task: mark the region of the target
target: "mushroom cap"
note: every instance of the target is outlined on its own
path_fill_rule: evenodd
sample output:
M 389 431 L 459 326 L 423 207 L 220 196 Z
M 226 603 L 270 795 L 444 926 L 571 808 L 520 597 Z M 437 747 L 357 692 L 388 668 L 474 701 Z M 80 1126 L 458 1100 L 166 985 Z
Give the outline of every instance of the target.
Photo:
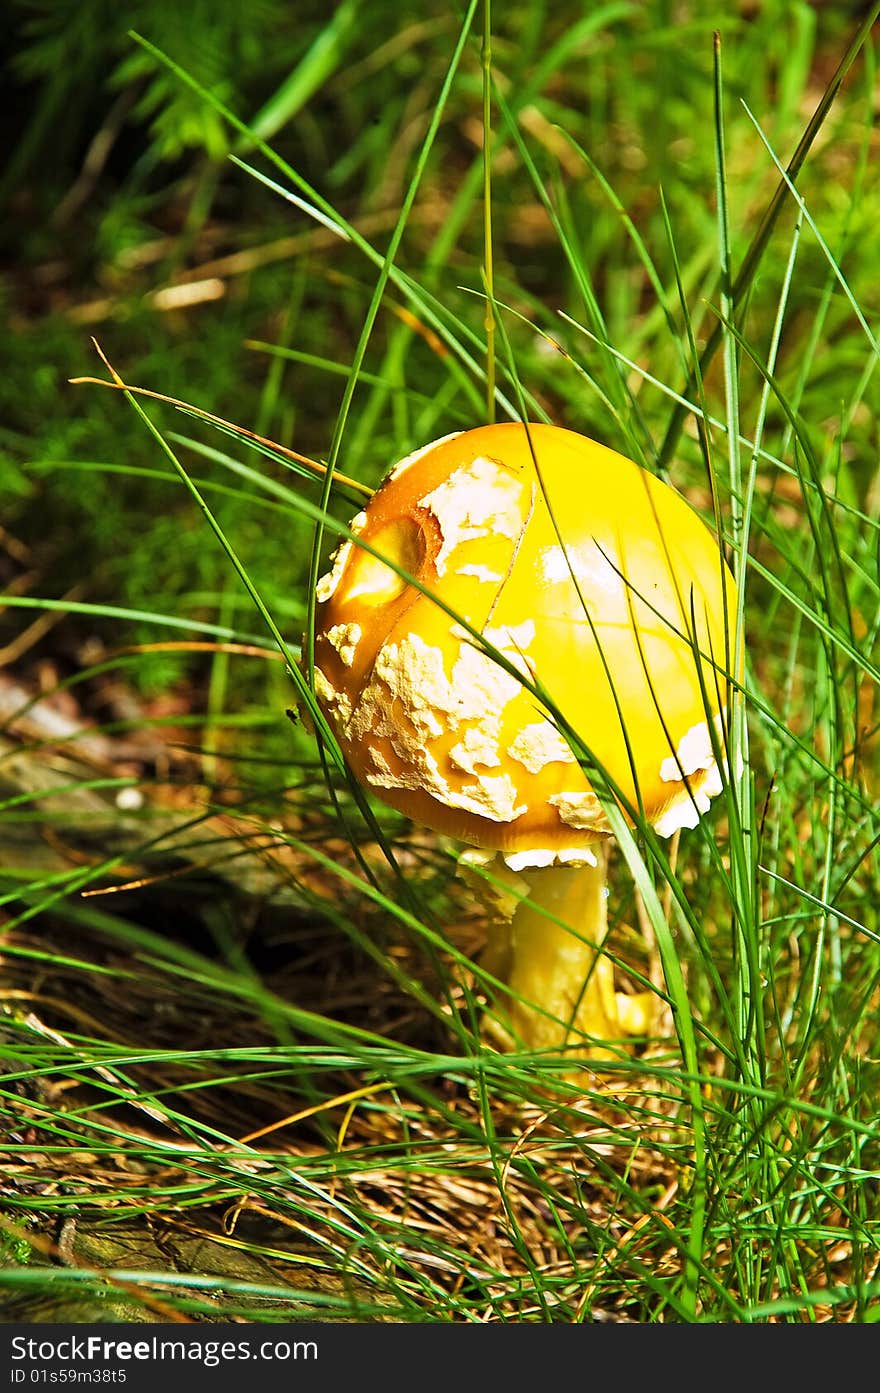
M 422 824 L 479 847 L 500 851 L 514 868 L 591 859 L 589 846 L 610 831 L 599 798 L 550 712 L 524 683 L 536 681 L 634 808 L 639 806 L 661 835 L 694 824 L 721 787 L 708 724 L 724 717 L 735 601 L 734 582 L 711 533 L 680 494 L 624 457 L 575 432 L 547 425 L 510 423 L 473 429 L 435 442 L 396 465 L 351 527 L 357 538 L 337 548 L 330 571 L 319 581 L 315 650 L 316 693 L 356 778 L 383 800 Z M 426 594 L 357 544 L 361 540 L 418 580 Z M 510 664 L 506 668 L 431 596 L 435 595 Z

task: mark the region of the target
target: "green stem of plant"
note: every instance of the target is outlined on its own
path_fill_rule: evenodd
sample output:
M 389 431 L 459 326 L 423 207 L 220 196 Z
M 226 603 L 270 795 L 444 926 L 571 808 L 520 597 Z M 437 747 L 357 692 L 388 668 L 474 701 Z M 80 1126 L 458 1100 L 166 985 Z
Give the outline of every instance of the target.
M 484 0 L 483 13 L 484 20 L 483 39 L 481 54 L 483 85 L 483 164 L 484 266 L 483 271 L 486 300 L 485 322 L 487 354 L 486 389 L 487 424 L 493 424 L 495 419 L 495 348 L 494 281 L 492 244 L 491 177 L 491 0 Z
M 868 40 L 880 14 L 880 0 L 876 0 L 861 22 L 835 72 L 831 78 L 790 160 L 748 248 L 731 289 L 731 303 L 736 308 L 751 286 L 774 228 L 788 195 L 789 186 L 794 184 L 848 71 L 862 47 Z M 659 453 L 658 462 L 661 469 L 668 464 L 676 448 L 688 407 L 679 403 L 674 409 Z M 702 351 L 699 363 L 700 373 L 704 378 L 723 338 L 724 326 L 720 321 L 715 326 Z M 681 395 L 684 400 L 690 398 L 695 390 L 695 379 L 692 373 Z

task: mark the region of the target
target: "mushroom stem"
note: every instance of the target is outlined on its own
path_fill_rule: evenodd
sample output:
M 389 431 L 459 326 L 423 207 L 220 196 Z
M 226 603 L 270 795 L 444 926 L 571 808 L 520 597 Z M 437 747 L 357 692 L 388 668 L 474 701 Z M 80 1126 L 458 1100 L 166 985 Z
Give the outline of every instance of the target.
M 606 910 L 606 859 L 602 845 L 595 846 L 597 865 L 559 866 L 525 872 L 529 900 L 520 901 L 508 923 L 493 923 L 483 961 L 488 970 L 505 982 L 509 990 L 506 1006 L 509 1031 L 494 1020 L 486 1020 L 489 1031 L 505 1048 L 518 1041 L 530 1048 L 572 1047 L 577 1057 L 620 1058 L 624 1036 L 645 1033 L 650 1029 L 652 994 L 629 995 L 615 991 L 612 961 L 603 952 L 608 930 Z

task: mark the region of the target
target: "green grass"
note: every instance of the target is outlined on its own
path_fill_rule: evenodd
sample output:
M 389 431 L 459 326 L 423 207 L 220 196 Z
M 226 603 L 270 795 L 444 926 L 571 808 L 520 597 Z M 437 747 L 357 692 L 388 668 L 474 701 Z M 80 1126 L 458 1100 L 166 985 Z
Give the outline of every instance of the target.
M 96 99 L 81 116 L 79 151 L 102 129 L 116 146 L 75 226 L 42 214 L 76 184 L 78 157 L 48 150 L 72 77 L 32 52 L 16 174 L 18 278 L 7 286 L 2 445 L 5 672 L 18 686 L 0 756 L 0 911 L 3 923 L 1 1299 L 11 1319 L 131 1317 L 393 1319 L 408 1321 L 870 1322 L 880 1294 L 878 1191 L 878 646 L 877 193 L 873 39 L 855 7 L 770 2 L 746 17 L 652 4 L 493 6 L 466 5 L 431 16 L 341 5 L 328 22 L 315 5 L 296 35 L 273 10 L 277 49 L 231 79 L 170 35 L 160 6 L 142 5 L 142 36 L 112 39 L 130 114 L 114 136 Z M 347 777 L 329 730 L 290 723 L 284 709 L 310 704 L 297 664 L 315 577 L 359 502 L 350 487 L 296 465 L 292 450 L 373 488 L 389 465 L 430 438 L 521 412 L 593 435 L 669 479 L 717 530 L 738 579 L 747 658 L 742 710 L 729 735 L 743 770 L 677 848 L 623 822 L 611 870 L 612 954 L 679 1008 L 654 1041 L 599 1073 L 527 1052 L 496 1054 L 482 1042 L 481 908 L 455 871 L 456 849 L 366 799 Z M 66 380 L 99 372 L 89 333 L 125 383 L 193 404 L 191 410 Z M 155 293 L 193 281 L 216 297 L 173 309 Z M 588 712 L 569 712 L 572 735 L 589 744 Z M 67 738 L 46 724 L 47 701 L 71 723 Z

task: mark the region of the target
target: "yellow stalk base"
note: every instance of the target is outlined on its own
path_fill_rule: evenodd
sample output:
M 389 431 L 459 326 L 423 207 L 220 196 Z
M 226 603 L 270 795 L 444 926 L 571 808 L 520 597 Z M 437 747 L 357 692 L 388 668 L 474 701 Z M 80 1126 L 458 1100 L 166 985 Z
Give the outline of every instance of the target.
M 491 1019 L 486 1022 L 487 1032 L 506 1049 L 520 1043 L 529 1048 L 564 1048 L 576 1058 L 620 1058 L 628 1048 L 626 1037 L 650 1032 L 654 993 L 631 995 L 615 992 L 612 961 L 602 952 L 607 935 L 605 864 L 602 849 L 598 848 L 599 865 L 537 869 L 525 874 L 530 903 L 519 903 L 510 922 L 492 925 L 483 964 L 510 989 L 505 1004 L 510 1029 Z

